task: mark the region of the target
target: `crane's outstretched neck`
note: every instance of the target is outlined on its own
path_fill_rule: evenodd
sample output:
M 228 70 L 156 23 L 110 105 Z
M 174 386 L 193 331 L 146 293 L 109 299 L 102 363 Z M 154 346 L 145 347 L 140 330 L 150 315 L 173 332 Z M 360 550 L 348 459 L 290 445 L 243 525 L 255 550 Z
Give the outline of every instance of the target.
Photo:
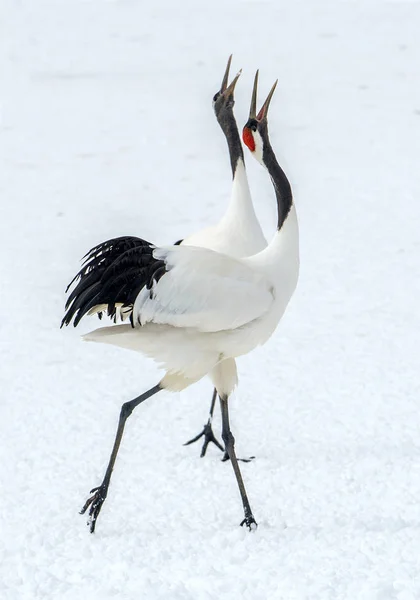
M 278 163 L 270 142 L 266 124 L 260 124 L 260 134 L 263 140 L 262 162 L 268 171 L 273 184 L 276 196 L 278 209 L 278 217 L 277 230 L 281 229 L 293 205 L 293 197 L 290 183 L 285 173 Z
M 254 156 L 267 170 L 271 178 L 277 200 L 278 214 L 277 231 L 267 248 L 251 259 L 251 263 L 259 265 L 265 270 L 275 284 L 279 286 L 279 310 L 284 311 L 297 283 L 299 271 L 299 231 L 297 217 L 291 187 L 286 175 L 278 163 L 268 137 L 267 123 L 265 119 L 258 122 L 258 130 L 253 123 L 248 128 L 252 133 L 246 135 L 247 140 L 253 147 L 249 146 Z
M 239 159 L 241 159 L 244 165 L 244 156 L 240 137 L 236 121 L 232 109 L 224 112 L 217 117 L 218 122 L 226 138 L 229 151 L 232 173 L 232 177 L 234 178 Z
M 248 255 L 259 251 L 266 247 L 266 241 L 254 209 L 248 182 L 242 145 L 232 106 L 217 115 L 218 122 L 226 138 L 229 151 L 233 181 L 231 197 L 228 207 L 219 225 L 225 230 L 226 235 L 231 236 L 234 230 L 236 241 L 236 252 L 240 255 Z

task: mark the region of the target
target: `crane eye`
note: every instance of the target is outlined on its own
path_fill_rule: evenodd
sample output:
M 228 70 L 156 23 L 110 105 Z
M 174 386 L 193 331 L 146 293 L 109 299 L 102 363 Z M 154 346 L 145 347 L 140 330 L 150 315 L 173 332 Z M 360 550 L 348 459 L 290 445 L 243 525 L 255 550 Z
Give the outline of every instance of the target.
M 221 94 L 219 93 L 221 92 L 218 92 L 214 95 L 213 100 L 213 104 L 217 101 Z
M 249 120 L 246 126 L 254 132 L 256 132 L 258 128 L 258 121 L 255 119 L 249 119 Z

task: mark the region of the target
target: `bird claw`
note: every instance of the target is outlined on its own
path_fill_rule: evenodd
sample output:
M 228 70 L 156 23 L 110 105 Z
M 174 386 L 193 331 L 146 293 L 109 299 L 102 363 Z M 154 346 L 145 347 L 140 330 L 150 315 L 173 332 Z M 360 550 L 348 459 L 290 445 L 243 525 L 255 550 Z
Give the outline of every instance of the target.
M 242 526 L 246 525 L 249 531 L 256 531 L 258 526 L 258 525 L 254 518 L 252 514 L 247 516 L 246 516 L 240 524 L 240 526 Z
M 248 458 L 237 458 L 237 461 L 248 463 L 255 459 L 255 456 L 251 456 Z M 223 462 L 230 460 L 230 458 L 226 450 L 225 450 L 223 458 L 220 460 Z
M 220 442 L 218 441 L 214 435 L 210 420 L 204 426 L 203 430 L 196 436 L 182 445 L 186 446 L 196 442 L 204 436 L 204 441 L 200 455 L 200 457 L 205 457 L 207 449 L 209 444 L 212 443 L 224 453 L 224 457 L 220 460 L 223 462 L 230 460 L 229 456 L 227 452 Z M 248 458 L 237 458 L 237 460 L 243 462 L 248 463 L 252 461 L 256 456 L 251 456 Z
M 89 509 L 88 515 L 89 517 L 87 524 L 89 527 L 90 533 L 94 533 L 97 519 L 107 495 L 107 488 L 103 485 L 91 489 L 90 494 L 94 494 L 90 497 L 89 497 L 80 511 L 80 514 L 84 514 Z
M 190 440 L 183 444 L 186 446 L 196 442 L 202 437 L 204 437 L 204 441 L 200 455 L 200 457 L 204 457 L 206 453 L 209 444 L 212 443 L 216 445 L 223 453 L 224 447 L 220 443 L 215 437 L 211 425 L 210 421 L 205 424 L 202 432 Z

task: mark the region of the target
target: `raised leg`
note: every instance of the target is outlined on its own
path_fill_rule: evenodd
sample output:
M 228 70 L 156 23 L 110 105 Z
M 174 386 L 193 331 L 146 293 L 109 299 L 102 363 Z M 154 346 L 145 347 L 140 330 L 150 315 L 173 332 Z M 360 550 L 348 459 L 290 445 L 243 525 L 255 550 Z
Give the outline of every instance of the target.
M 89 519 L 88 523 L 91 533 L 94 533 L 97 519 L 107 495 L 112 473 L 117 456 L 127 419 L 138 405 L 158 392 L 163 388 L 158 384 L 138 397 L 122 405 L 115 440 L 109 461 L 103 481 L 99 487 L 93 488 L 90 492 L 92 495 L 86 502 L 80 512 L 80 514 L 84 514 L 89 507 Z
M 253 516 L 240 470 L 234 447 L 235 443 L 235 440 L 230 429 L 228 405 L 228 396 L 224 397 L 220 396 L 220 400 L 222 416 L 222 437 L 225 444 L 226 451 L 231 461 L 232 465 L 238 485 L 244 509 L 244 518 L 240 525 L 243 526 L 244 524 L 251 530 L 257 529 L 257 524 Z
M 183 445 L 189 445 L 195 442 L 204 437 L 203 445 L 201 451 L 200 457 L 204 457 L 206 453 L 208 446 L 210 442 L 214 443 L 221 451 L 225 451 L 223 447 L 220 443 L 215 437 L 212 428 L 212 422 L 215 404 L 217 396 L 217 391 L 218 390 L 214 389 L 209 414 L 209 418 L 202 431 L 196 436 L 190 440 Z

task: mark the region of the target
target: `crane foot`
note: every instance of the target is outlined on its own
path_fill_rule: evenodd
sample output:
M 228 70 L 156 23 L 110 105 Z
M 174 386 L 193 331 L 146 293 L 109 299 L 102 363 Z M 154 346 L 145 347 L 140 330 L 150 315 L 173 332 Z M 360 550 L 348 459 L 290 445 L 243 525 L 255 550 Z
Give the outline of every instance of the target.
M 89 509 L 88 515 L 89 517 L 87 523 L 89 527 L 90 533 L 94 533 L 97 519 L 107 495 L 108 488 L 103 483 L 101 486 L 94 488 L 89 493 L 94 495 L 88 498 L 81 510 L 79 514 L 84 514 Z
M 190 440 L 183 444 L 186 446 L 194 443 L 203 437 L 204 437 L 204 440 L 200 455 L 200 457 L 204 457 L 206 453 L 209 444 L 212 443 L 223 452 L 224 448 L 216 438 L 213 432 L 210 419 L 204 426 L 203 430 L 196 436 Z
M 237 461 L 248 463 L 255 459 L 255 456 L 251 456 L 248 458 L 237 458 Z M 226 450 L 225 449 L 223 458 L 220 460 L 223 462 L 229 461 L 230 459 L 228 454 Z
M 254 518 L 252 514 L 246 516 L 240 524 L 240 526 L 242 526 L 246 525 L 249 531 L 255 531 L 258 527 L 258 525 Z
M 200 456 L 201 457 L 205 457 L 207 449 L 211 442 L 225 454 L 221 460 L 224 462 L 230 460 L 227 452 L 223 446 L 216 438 L 213 432 L 210 419 L 204 426 L 203 430 L 196 436 L 183 444 L 186 446 L 196 442 L 204 436 L 204 440 Z M 256 456 L 251 456 L 248 458 L 239 458 L 236 460 L 243 462 L 248 463 L 252 461 Z

